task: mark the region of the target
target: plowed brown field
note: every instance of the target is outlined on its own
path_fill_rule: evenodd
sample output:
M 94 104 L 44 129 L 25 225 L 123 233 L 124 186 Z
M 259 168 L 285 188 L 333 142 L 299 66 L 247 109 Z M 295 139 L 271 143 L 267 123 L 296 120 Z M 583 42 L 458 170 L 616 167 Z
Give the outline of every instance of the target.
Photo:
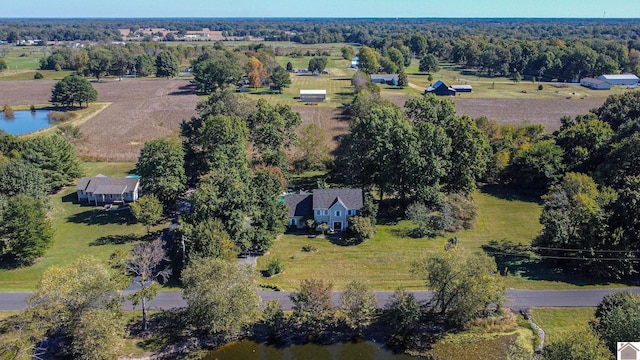
M 158 80 L 128 79 L 124 81 L 115 81 L 91 82 L 99 94 L 98 101 L 113 103 L 80 126 L 84 139 L 77 145 L 79 152 L 84 159 L 110 161 L 136 161 L 142 144 L 147 140 L 159 137 L 177 135 L 181 121 L 195 115 L 195 107 L 200 99 L 188 90 L 189 81 L 185 80 Z M 605 99 L 539 99 L 531 100 L 509 99 L 475 99 L 454 98 L 459 113 L 475 117 L 485 116 L 496 119 L 499 123 L 516 124 L 527 122 L 544 124 L 550 132 L 559 128 L 561 117 L 583 114 L 603 103 Z M 54 81 L 7 81 L 0 83 L 0 104 L 21 105 L 44 104 L 48 102 Z M 302 114 L 303 123 L 317 123 L 324 128 L 332 150 L 337 144 L 337 138 L 348 131 L 349 125 L 347 120 L 341 116 L 341 109 L 317 106 L 294 106 L 294 110 Z M 407 97 L 394 97 L 393 101 L 398 104 L 403 104 Z

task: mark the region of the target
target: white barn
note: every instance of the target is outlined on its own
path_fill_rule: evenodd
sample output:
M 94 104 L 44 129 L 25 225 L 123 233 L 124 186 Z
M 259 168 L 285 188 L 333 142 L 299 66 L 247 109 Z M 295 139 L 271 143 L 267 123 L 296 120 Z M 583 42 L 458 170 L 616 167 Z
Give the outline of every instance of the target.
M 598 81 L 599 80 L 605 81 L 612 85 L 633 86 L 637 86 L 640 79 L 636 75 L 632 74 L 606 74 L 598 77 Z
M 326 99 L 326 90 L 300 90 L 300 100 L 303 102 L 324 102 Z

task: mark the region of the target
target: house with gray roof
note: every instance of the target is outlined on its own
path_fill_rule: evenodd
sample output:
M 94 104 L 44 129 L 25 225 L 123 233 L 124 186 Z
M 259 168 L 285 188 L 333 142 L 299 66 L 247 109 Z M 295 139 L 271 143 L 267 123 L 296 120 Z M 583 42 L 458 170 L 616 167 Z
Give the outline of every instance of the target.
M 612 85 L 627 86 L 634 87 L 638 85 L 640 78 L 633 74 L 606 74 L 598 77 L 598 80 L 605 81 Z
M 289 225 L 300 228 L 304 227 L 304 219 L 313 218 L 317 224 L 325 223 L 329 225 L 329 229 L 333 231 L 345 231 L 348 227 L 349 221 L 349 217 L 358 215 L 363 205 L 363 197 L 361 189 L 317 189 L 310 193 L 287 194 L 284 201 L 288 208 Z
M 100 174 L 91 178 L 85 177 L 81 178 L 77 186 L 77 194 L 79 202 L 94 203 L 95 205 L 102 204 L 106 204 L 132 202 L 138 200 L 140 183 L 139 178 L 129 177 L 124 178 L 110 177 Z
M 397 74 L 373 74 L 369 76 L 372 83 L 390 85 L 397 86 L 399 81 L 399 75 Z

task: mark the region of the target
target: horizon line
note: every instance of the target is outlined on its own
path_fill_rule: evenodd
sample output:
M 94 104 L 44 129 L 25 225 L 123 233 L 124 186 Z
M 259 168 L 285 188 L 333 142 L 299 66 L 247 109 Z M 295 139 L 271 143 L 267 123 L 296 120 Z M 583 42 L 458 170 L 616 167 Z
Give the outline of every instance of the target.
M 232 16 L 210 17 L 186 16 L 172 16 L 114 17 L 93 17 L 89 16 L 85 17 L 59 17 L 33 16 L 27 17 L 13 16 L 3 16 L 0 20 L 10 19 L 11 20 L 109 20 L 147 20 L 170 19 L 217 20 L 254 20 L 258 19 L 265 20 L 294 20 L 317 19 L 340 19 L 349 20 L 356 19 L 360 20 L 364 19 L 377 20 L 489 20 L 500 19 L 504 20 L 508 19 L 515 20 L 640 20 L 640 18 L 636 17 L 536 17 L 520 17 L 516 16 L 492 17 L 395 17 L 391 16 L 371 17 L 343 17 L 321 16 L 291 16 L 285 17 L 269 16 L 265 17 L 249 16 Z

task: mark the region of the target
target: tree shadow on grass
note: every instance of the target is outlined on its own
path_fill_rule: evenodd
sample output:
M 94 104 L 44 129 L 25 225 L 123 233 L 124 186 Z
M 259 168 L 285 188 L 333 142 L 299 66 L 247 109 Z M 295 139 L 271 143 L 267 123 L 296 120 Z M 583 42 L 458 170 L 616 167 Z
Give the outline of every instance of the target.
M 121 235 L 109 235 L 101 237 L 97 239 L 89 244 L 90 246 L 113 245 L 118 245 L 135 242 L 143 240 L 144 236 L 140 236 L 136 234 L 132 233 L 131 234 Z
M 127 225 L 134 224 L 135 220 L 129 210 L 122 210 L 106 211 L 100 208 L 94 208 L 94 209 L 75 214 L 66 219 L 70 222 L 78 224 L 97 225 Z
M 512 201 L 521 201 L 530 202 L 541 203 L 540 197 L 531 193 L 524 193 L 515 188 L 503 185 L 485 185 L 479 188 L 480 192 L 493 196 L 497 198 Z
M 515 252 L 511 255 L 508 250 L 498 250 L 494 244 L 486 244 L 481 247 L 489 256 L 493 257 L 496 263 L 497 270 L 504 276 L 508 275 L 534 281 L 545 281 L 560 282 L 579 286 L 602 285 L 608 285 L 610 282 L 585 275 L 575 268 L 570 266 L 563 266 L 547 261 L 531 257 L 527 254 L 522 252 Z M 616 282 L 631 283 L 628 279 Z

